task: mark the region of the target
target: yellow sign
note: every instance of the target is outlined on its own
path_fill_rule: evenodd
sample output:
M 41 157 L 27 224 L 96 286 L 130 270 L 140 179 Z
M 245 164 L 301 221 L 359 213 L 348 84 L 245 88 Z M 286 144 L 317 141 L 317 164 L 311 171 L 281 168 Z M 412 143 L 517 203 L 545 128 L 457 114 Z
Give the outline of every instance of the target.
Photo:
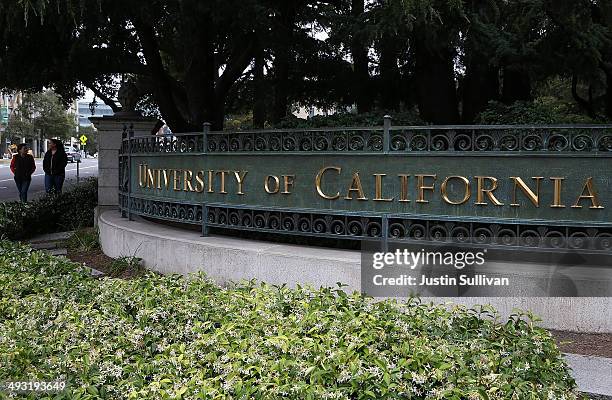
M 82 145 L 85 145 L 88 139 L 85 135 L 81 135 L 79 139 L 80 139 Z

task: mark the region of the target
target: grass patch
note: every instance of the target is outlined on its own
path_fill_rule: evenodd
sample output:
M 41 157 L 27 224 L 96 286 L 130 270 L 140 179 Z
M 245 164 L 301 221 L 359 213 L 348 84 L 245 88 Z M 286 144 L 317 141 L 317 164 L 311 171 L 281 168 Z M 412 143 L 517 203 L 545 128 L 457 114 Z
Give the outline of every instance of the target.
M 98 250 L 100 249 L 99 236 L 98 231 L 93 228 L 84 228 L 76 231 L 66 240 L 65 245 L 67 249 L 77 252 L 88 252 Z
M 491 308 L 453 308 L 421 303 L 415 298 L 402 305 L 390 301 L 376 302 L 335 289 L 292 289 L 251 282 L 222 289 L 201 275 L 188 278 L 150 274 L 132 279 L 92 279 L 75 263 L 5 241 L 0 246 L 0 381 L 15 379 L 53 380 L 65 376 L 70 390 L 47 398 L 60 399 L 473 399 L 576 399 L 575 383 L 549 332 L 536 326 L 531 315 L 518 313 L 502 322 Z
M 142 259 L 138 257 L 132 256 L 125 256 L 113 260 L 110 266 L 110 276 L 116 277 L 123 276 L 127 274 L 132 275 L 138 275 L 143 273 L 145 269 L 142 265 Z

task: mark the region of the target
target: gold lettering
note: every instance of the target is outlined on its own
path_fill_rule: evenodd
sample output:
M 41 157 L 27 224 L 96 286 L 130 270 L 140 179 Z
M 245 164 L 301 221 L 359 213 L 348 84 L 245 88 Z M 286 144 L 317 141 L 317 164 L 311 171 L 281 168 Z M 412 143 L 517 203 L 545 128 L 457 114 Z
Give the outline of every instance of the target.
M 152 169 L 147 169 L 147 188 L 155 188 L 155 181 Z
M 138 176 L 139 178 L 139 186 L 143 188 L 146 186 L 147 176 L 146 169 L 147 171 L 147 165 L 145 164 L 139 164 Z
M 316 176 L 315 181 L 316 190 L 319 195 L 323 198 L 327 200 L 336 200 L 341 196 L 339 191 L 334 195 L 331 196 L 324 193 L 321 187 L 321 183 L 323 175 L 327 170 L 335 170 L 338 174 L 342 171 L 340 167 L 331 166 L 329 167 L 325 167 L 319 170 Z
M 163 170 L 164 184 L 166 190 L 169 190 L 170 186 L 170 171 L 172 170 L 165 169 Z
M 352 200 L 351 192 L 356 191 L 358 196 L 357 200 L 368 200 L 365 196 L 363 190 L 359 174 L 359 172 L 354 172 L 353 174 L 351 183 L 347 191 L 347 195 L 345 196 L 345 200 Z
M 544 177 L 532 177 L 536 182 L 536 187 L 535 194 L 520 177 L 509 177 L 514 181 L 512 203 L 509 205 L 516 207 L 521 206 L 516 201 L 517 186 L 521 189 L 521 190 L 533 204 L 537 207 L 539 207 L 539 201 L 540 181 Z
M 289 187 L 293 185 L 295 179 L 295 175 L 283 175 L 284 186 L 284 190 L 280 193 L 285 194 L 290 194 Z
M 212 170 L 208 170 L 208 193 L 214 193 L 213 185 L 214 181 L 214 171 Z
M 550 181 L 551 179 L 554 183 L 553 202 L 550 207 L 553 208 L 565 208 L 565 205 L 561 204 L 561 203 L 562 181 L 566 178 L 560 177 L 550 177 Z
M 238 185 L 238 190 L 236 194 L 239 195 L 244 195 L 243 188 L 244 179 L 248 172 L 249 171 L 242 171 L 242 173 L 239 171 L 234 171 L 234 175 Z
M 582 205 L 578 205 L 582 199 L 590 199 L 592 205 L 588 208 L 593 209 L 603 209 L 604 207 L 600 204 L 597 192 L 596 191 L 593 186 L 593 177 L 586 178 L 586 180 L 580 196 L 578 198 L 572 208 L 582 208 Z M 586 190 L 589 194 L 584 194 Z
M 494 196 L 492 192 L 497 188 L 497 179 L 493 177 L 479 176 L 474 176 L 477 180 L 477 200 L 476 205 L 488 205 L 488 203 L 484 201 L 484 195 L 486 194 L 490 201 L 495 205 L 500 206 L 504 205 Z M 485 188 L 484 181 L 489 180 L 492 184 L 490 188 Z
M 471 196 L 471 192 L 470 183 L 468 179 L 462 176 L 449 176 L 442 182 L 441 187 L 441 194 L 444 201 L 449 204 L 454 205 L 459 205 L 463 204 L 467 202 Z M 457 179 L 463 182 L 464 188 L 464 196 L 461 200 L 457 201 L 453 201 L 449 199 L 447 190 L 447 186 L 450 179 Z
M 278 177 L 273 175 L 269 175 L 265 177 L 264 187 L 265 191 L 269 194 L 275 194 L 279 192 L 280 188 L 280 181 Z M 272 189 L 271 190 L 269 184 L 271 177 L 274 182 L 274 188 Z
M 382 195 L 383 190 L 382 179 L 387 174 L 373 174 L 375 177 L 375 196 L 374 201 L 384 201 L 389 202 L 394 200 L 394 197 L 390 198 L 382 198 L 383 194 Z
M 429 190 L 434 191 L 435 182 L 430 186 L 425 186 L 424 181 L 425 178 L 431 178 L 436 179 L 436 175 L 418 174 L 420 175 L 415 175 L 417 178 L 417 198 L 416 203 L 429 203 L 429 201 L 425 200 L 425 196 L 424 191 Z
M 202 193 L 204 190 L 204 179 L 203 174 L 204 176 L 204 171 L 201 170 L 197 172 L 196 177 L 196 186 L 195 191 L 198 193 Z
M 215 172 L 220 175 L 221 179 L 221 187 L 219 193 L 223 194 L 227 194 L 227 192 L 225 188 L 225 176 L 230 172 L 228 171 L 223 170 Z
M 173 190 L 175 191 L 179 191 L 181 190 L 179 187 L 181 179 L 179 175 L 178 174 L 182 171 L 174 169 L 173 172 Z
M 400 193 L 399 202 L 411 202 L 408 198 L 408 177 L 411 175 L 402 174 L 397 175 L 400 179 Z
M 185 170 L 184 173 L 184 191 L 188 191 L 193 192 L 195 191 L 192 185 L 193 173 L 191 170 Z
M 158 169 L 154 171 L 156 171 L 157 189 L 160 190 L 161 190 L 161 169 Z

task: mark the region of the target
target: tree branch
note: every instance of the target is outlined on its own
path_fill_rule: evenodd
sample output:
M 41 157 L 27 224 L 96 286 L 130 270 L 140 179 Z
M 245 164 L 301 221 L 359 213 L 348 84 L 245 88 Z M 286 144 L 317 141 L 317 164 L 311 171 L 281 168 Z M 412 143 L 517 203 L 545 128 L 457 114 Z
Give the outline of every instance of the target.
M 229 59 L 226 67 L 222 75 L 219 77 L 215 86 L 215 97 L 220 100 L 228 91 L 232 84 L 241 77 L 253 58 L 255 50 L 255 37 L 251 35 L 248 37 L 246 45 L 241 52 L 235 49 Z
M 83 82 L 84 85 L 88 88 L 107 105 L 111 108 L 114 113 L 121 111 L 121 107 L 117 106 L 116 102 L 106 95 L 93 84 L 94 83 L 88 82 Z

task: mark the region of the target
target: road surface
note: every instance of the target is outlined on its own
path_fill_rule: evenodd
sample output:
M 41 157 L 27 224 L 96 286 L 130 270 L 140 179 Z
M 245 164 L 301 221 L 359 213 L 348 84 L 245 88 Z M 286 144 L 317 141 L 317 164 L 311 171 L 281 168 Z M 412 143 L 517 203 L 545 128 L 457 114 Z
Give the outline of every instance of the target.
M 19 198 L 15 183 L 10 168 L 10 164 L 7 160 L 3 160 L 0 164 L 0 202 L 19 200 Z M 36 170 L 32 177 L 32 182 L 28 194 L 28 200 L 37 198 L 45 194 L 44 185 L 44 173 L 42 167 L 42 160 L 36 159 Z M 98 163 L 97 159 L 92 158 L 83 159 L 79 166 L 79 174 L 81 179 L 91 177 L 96 177 L 98 174 Z M 64 189 L 76 183 L 76 173 L 77 163 L 68 163 L 66 170 L 66 180 L 64 184 Z

